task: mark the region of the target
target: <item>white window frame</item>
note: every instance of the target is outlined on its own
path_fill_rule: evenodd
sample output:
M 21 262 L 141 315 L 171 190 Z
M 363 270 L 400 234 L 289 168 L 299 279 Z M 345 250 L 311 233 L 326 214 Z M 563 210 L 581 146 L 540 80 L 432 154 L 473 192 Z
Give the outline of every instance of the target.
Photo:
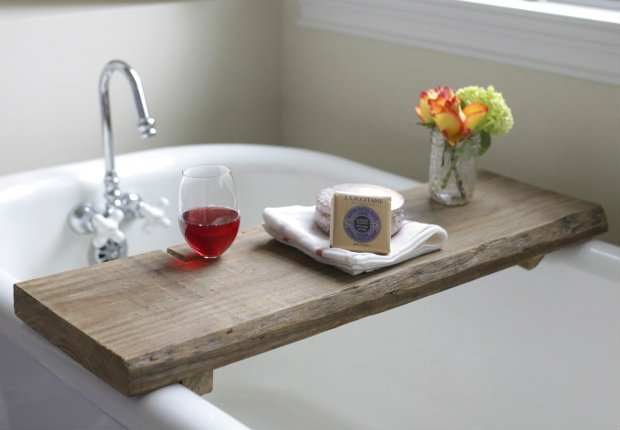
M 620 86 L 620 11 L 559 3 L 521 0 L 300 0 L 301 14 L 298 25 L 398 43 L 446 53 L 481 59 Z
M 551 0 L 555 2 L 568 4 L 579 5 L 589 7 L 600 8 L 604 8 L 613 10 L 617 10 L 620 5 L 620 0 Z M 545 0 L 531 0 L 534 1 L 547 1 Z

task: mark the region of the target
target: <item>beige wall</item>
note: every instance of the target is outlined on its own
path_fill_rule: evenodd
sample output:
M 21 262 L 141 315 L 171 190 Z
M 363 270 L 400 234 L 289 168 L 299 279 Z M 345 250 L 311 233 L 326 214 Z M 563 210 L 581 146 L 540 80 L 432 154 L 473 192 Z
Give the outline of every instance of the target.
M 282 140 L 285 144 L 321 150 L 341 155 L 426 182 L 430 149 L 428 131 L 416 124 L 417 118 L 413 110 L 421 90 L 440 85 L 449 85 L 455 88 L 467 85 L 493 85 L 502 92 L 513 112 L 516 124 L 508 135 L 494 137 L 491 149 L 481 158 L 480 167 L 603 205 L 609 219 L 610 230 L 604 239 L 620 244 L 620 87 L 502 65 L 325 31 L 296 26 L 300 8 L 295 0 L 284 0 L 283 21 L 283 63 Z
M 280 2 L 245 0 L 147 1 L 38 0 L 26 2 L 0 1 L 0 51 L 3 57 L 0 72 L 0 175 L 61 163 L 102 157 L 101 126 L 97 87 L 100 73 L 106 62 L 116 58 L 125 60 L 137 70 L 142 80 L 150 112 L 157 121 L 159 135 L 143 142 L 136 132 L 137 116 L 127 82 L 120 73 L 111 78 L 111 108 L 116 154 L 153 147 L 208 142 L 244 142 L 279 143 L 280 123 L 279 106 Z
M 117 154 L 151 147 L 208 142 L 258 142 L 311 148 L 344 156 L 426 182 L 429 152 L 428 131 L 419 126 L 413 110 L 420 90 L 439 85 L 493 84 L 504 94 L 516 118 L 511 134 L 494 138 L 491 150 L 481 160 L 481 167 L 544 187 L 603 204 L 610 221 L 610 232 L 603 238 L 620 244 L 620 87 L 601 84 L 329 32 L 296 26 L 300 8 L 296 0 L 99 1 L 95 0 L 34 0 L 27 3 L 0 1 L 0 51 L 4 57 L 0 83 L 0 175 L 67 162 L 102 157 L 97 83 L 102 66 L 110 59 L 121 58 L 135 67 L 141 76 L 152 115 L 158 120 L 158 137 L 142 142 L 135 131 L 136 114 L 127 84 L 119 74 L 111 80 L 111 101 Z

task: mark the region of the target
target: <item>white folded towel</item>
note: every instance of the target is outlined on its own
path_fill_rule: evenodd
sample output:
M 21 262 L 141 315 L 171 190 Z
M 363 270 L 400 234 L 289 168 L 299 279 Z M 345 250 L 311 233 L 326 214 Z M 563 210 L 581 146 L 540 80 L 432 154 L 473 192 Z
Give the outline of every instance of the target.
M 315 206 L 290 206 L 289 207 L 267 208 L 263 210 L 264 228 L 272 237 L 281 242 L 294 247 L 320 262 L 332 265 L 352 275 L 371 271 L 407 260 L 420 255 L 440 249 L 447 239 L 447 232 L 439 226 L 411 221 L 405 221 L 400 229 L 391 239 L 391 252 L 387 255 L 380 255 L 372 253 L 354 252 L 338 248 L 330 248 L 330 241 L 328 235 L 317 226 L 314 218 Z

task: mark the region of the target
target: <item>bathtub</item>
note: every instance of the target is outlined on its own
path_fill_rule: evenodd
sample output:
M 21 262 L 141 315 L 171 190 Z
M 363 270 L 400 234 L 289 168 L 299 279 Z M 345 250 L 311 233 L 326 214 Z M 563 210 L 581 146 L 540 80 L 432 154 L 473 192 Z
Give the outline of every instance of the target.
M 214 370 L 214 391 L 201 397 L 177 383 L 138 397 L 128 398 L 118 393 L 24 325 L 13 313 L 12 286 L 15 282 L 87 265 L 91 237 L 74 234 L 65 221 L 72 206 L 84 200 L 102 204 L 103 160 L 94 160 L 0 177 L 0 354 L 0 428 L 140 428 L 217 429 L 226 428 L 425 429 L 618 428 L 620 421 L 620 248 L 595 240 L 548 254 L 534 271 L 514 267 L 449 290 L 272 351 Z M 243 228 L 260 223 L 263 207 L 296 204 L 313 205 L 316 192 L 325 186 L 345 182 L 371 182 L 398 189 L 414 186 L 416 181 L 330 155 L 293 148 L 258 145 L 214 144 L 171 147 L 117 156 L 116 164 L 122 190 L 138 192 L 147 203 L 165 196 L 173 203 L 166 210 L 174 226 L 145 234 L 140 219 L 123 226 L 131 255 L 184 242 L 176 225 L 176 195 L 182 167 L 202 163 L 229 164 L 237 182 Z

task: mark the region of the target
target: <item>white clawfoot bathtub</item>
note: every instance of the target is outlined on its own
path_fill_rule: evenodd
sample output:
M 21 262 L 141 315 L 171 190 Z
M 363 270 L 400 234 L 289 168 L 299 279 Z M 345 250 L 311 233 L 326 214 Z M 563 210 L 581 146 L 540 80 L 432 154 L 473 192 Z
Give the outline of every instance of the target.
M 392 310 L 357 321 L 282 348 L 215 370 L 213 393 L 200 397 L 177 383 L 137 398 L 128 398 L 116 392 L 18 320 L 13 311 L 12 283 L 86 265 L 90 236 L 75 235 L 65 222 L 69 211 L 77 203 L 87 200 L 102 204 L 102 159 L 0 177 L 0 428 L 150 428 L 207 429 L 233 428 L 426 429 L 619 428 L 620 416 L 620 248 L 596 240 L 549 254 L 532 272 L 517 266 Z M 292 148 L 256 145 L 225 144 L 173 147 L 117 156 L 116 163 L 122 190 L 137 192 L 149 203 L 165 195 L 173 203 L 166 211 L 174 226 L 147 235 L 141 231 L 142 219 L 124 226 L 131 255 L 184 242 L 176 225 L 176 198 L 181 169 L 190 165 L 205 163 L 229 164 L 237 182 L 243 228 L 260 223 L 263 207 L 296 204 L 313 205 L 316 192 L 326 186 L 344 182 L 371 182 L 399 189 L 416 185 L 415 181 L 325 154 Z

